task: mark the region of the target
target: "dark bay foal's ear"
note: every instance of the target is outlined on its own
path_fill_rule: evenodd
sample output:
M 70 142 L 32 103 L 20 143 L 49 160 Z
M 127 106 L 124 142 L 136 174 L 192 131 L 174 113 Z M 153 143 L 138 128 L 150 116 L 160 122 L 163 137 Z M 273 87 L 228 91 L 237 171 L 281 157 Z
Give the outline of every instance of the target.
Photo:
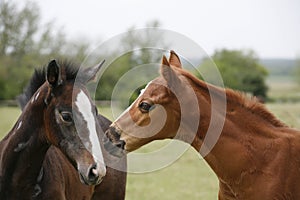
M 161 74 L 166 81 L 168 85 L 169 88 L 173 90 L 178 89 L 179 89 L 181 85 L 181 81 L 176 73 L 172 68 L 170 65 L 170 64 L 165 56 L 163 56 L 162 60 L 161 69 L 160 67 Z
M 79 77 L 78 77 L 83 83 L 87 83 L 92 80 L 95 79 L 96 75 L 104 63 L 106 61 L 104 60 L 102 61 L 98 64 L 96 66 L 85 69 L 79 73 Z
M 46 76 L 47 81 L 52 88 L 54 88 L 59 85 L 61 85 L 63 81 L 62 80 L 61 72 L 61 68 L 57 62 L 55 61 L 57 60 L 53 60 L 51 61 L 50 61 L 47 67 L 47 71 Z
M 53 60 L 51 61 L 50 61 L 47 67 L 46 76 L 46 80 L 48 83 L 49 84 L 48 93 L 45 98 L 44 101 L 46 105 L 48 105 L 53 95 L 53 89 L 62 84 L 63 82 L 62 78 L 61 69 L 60 65 L 55 61 L 57 60 Z

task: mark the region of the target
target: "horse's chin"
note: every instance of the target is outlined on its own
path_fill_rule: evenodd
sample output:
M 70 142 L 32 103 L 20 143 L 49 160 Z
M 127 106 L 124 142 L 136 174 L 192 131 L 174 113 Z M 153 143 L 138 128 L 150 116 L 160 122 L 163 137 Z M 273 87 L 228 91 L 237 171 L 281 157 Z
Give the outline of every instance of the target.
M 115 147 L 107 148 L 106 151 L 110 152 L 108 153 L 116 157 L 121 158 L 124 156 L 126 156 L 127 152 L 126 150 L 120 148 L 113 146 Z
M 115 152 L 115 156 L 118 156 L 116 157 L 123 158 L 121 157 L 126 156 L 127 152 L 128 151 L 120 149 L 119 151 Z

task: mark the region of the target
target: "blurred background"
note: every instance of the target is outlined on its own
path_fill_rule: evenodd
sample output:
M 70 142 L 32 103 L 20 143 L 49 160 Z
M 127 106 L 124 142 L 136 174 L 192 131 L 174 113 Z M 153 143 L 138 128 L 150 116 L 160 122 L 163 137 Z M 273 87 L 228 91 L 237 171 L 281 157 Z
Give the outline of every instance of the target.
M 164 41 L 159 35 L 148 37 L 138 37 L 129 31 L 138 28 L 161 28 L 175 31 L 188 37 L 203 48 L 214 61 L 222 75 L 225 86 L 257 96 L 280 119 L 292 127 L 300 128 L 300 0 L 246 0 L 242 1 L 234 0 L 223 1 L 219 0 L 205 1 L 194 1 L 190 0 L 177 2 L 167 0 L 163 1 L 117 0 L 105 1 L 37 0 L 25 1 L 9 0 L 0 0 L 0 134 L 1 138 L 10 130 L 21 112 L 17 105 L 16 98 L 27 84 L 35 68 L 42 67 L 52 58 L 67 59 L 80 64 L 97 45 L 121 33 L 124 35 L 118 47 L 103 53 L 99 53 L 98 57 L 104 58 L 116 55 L 124 49 L 138 49 L 144 46 L 159 45 L 167 49 L 169 44 Z M 180 159 L 170 166 L 158 171 L 145 174 L 129 174 L 127 186 L 126 199 L 217 199 L 218 182 L 214 174 L 194 150 L 189 149 Z M 129 52 L 113 62 L 103 75 L 99 84 L 99 88 L 96 92 L 96 99 L 99 104 L 100 113 L 113 120 L 110 108 L 105 102 L 110 100 L 113 87 L 121 76 L 133 67 L 144 63 L 159 62 L 162 55 L 154 54 L 150 51 L 142 50 L 137 53 Z M 195 67 L 200 71 L 209 71 L 210 63 L 208 58 L 203 58 L 201 64 Z M 147 151 L 163 145 L 164 141 L 159 141 L 146 146 L 139 151 Z M 189 52 L 190 56 L 197 58 L 197 52 Z M 201 78 L 193 68 L 189 70 Z

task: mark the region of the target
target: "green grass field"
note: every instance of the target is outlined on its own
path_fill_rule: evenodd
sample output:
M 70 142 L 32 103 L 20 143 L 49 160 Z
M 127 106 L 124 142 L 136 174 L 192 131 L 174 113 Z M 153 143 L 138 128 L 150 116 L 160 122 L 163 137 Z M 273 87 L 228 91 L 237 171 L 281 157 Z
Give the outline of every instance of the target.
M 269 89 L 268 97 L 272 100 L 276 100 L 278 102 L 299 102 L 300 100 L 300 89 L 299 85 L 295 84 L 295 83 L 291 78 L 284 76 L 273 76 L 267 80 L 267 82 Z
M 198 199 L 213 200 L 217 199 L 218 187 L 217 178 L 201 157 L 190 147 L 180 158 L 169 166 L 153 172 L 138 174 L 128 174 L 126 199 L 131 200 L 142 200 L 162 199 L 166 200 L 170 199 Z M 267 107 L 277 116 L 288 125 L 300 129 L 300 103 L 283 103 L 277 102 L 267 104 Z M 20 113 L 19 108 L 9 107 L 0 107 L 0 138 L 4 136 L 12 127 Z M 297 96 L 299 92 L 299 88 L 289 82 L 284 84 L 276 83 L 271 85 L 271 96 L 275 97 L 279 95 L 284 96 L 286 95 Z M 149 152 L 167 143 L 169 141 L 160 141 L 158 142 L 154 142 L 144 147 L 139 151 Z M 99 112 L 111 119 L 112 115 L 109 108 L 99 108 Z

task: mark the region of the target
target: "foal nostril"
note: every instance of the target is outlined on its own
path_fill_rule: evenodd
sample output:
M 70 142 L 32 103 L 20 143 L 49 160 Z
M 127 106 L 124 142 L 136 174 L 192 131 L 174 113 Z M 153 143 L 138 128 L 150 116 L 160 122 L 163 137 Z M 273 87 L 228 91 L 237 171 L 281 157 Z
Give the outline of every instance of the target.
M 110 155 L 112 155 L 118 157 L 123 157 L 124 155 L 125 146 L 126 144 L 124 140 L 120 140 L 120 135 L 116 130 L 114 127 L 110 127 L 106 132 L 104 137 L 103 140 L 104 147 L 106 151 L 110 153 Z
M 109 127 L 109 129 L 105 132 L 106 138 L 107 136 L 109 140 L 114 141 L 118 141 L 120 139 L 120 135 L 116 129 L 115 127 Z
M 89 180 L 93 182 L 97 180 L 99 177 L 99 173 L 97 169 L 97 164 L 95 164 L 91 166 L 89 170 L 88 177 Z
M 126 141 L 120 140 L 115 144 L 118 148 L 124 149 L 126 143 L 124 142 Z

